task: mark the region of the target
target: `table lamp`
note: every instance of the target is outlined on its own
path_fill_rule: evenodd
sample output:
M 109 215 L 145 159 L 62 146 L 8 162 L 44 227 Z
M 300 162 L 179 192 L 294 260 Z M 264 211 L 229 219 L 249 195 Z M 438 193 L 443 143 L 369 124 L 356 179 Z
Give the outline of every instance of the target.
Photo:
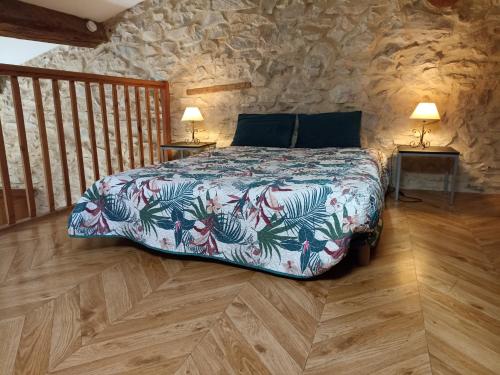
M 181 121 L 184 122 L 191 122 L 192 129 L 192 138 L 191 142 L 194 143 L 198 143 L 199 141 L 200 140 L 195 138 L 195 122 L 200 122 L 204 120 L 204 119 L 198 107 L 186 107 L 186 108 L 182 117 Z
M 416 107 L 412 114 L 411 113 L 410 119 L 422 120 L 422 129 L 412 129 L 413 133 L 419 136 L 419 142 L 413 141 L 409 144 L 413 147 L 425 148 L 430 146 L 430 141 L 424 141 L 424 134 L 430 133 L 430 129 L 425 129 L 425 123 L 429 120 L 440 120 L 440 116 L 435 103 L 430 103 L 420 102 Z

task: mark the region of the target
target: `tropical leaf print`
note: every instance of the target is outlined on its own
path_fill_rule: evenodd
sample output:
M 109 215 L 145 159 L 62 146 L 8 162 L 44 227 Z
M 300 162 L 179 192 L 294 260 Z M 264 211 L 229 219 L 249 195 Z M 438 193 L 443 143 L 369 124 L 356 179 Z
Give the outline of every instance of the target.
M 241 249 L 236 249 L 231 252 L 231 256 L 227 259 L 233 260 L 232 261 L 241 265 L 247 265 L 252 262 L 251 261 L 251 257 L 247 254 Z
M 352 236 L 365 231 L 374 243 L 379 233 L 380 216 L 387 178 L 379 174 L 387 169 L 379 163 L 385 159 L 373 150 L 351 149 L 282 149 L 243 147 L 230 147 L 194 157 L 121 173 L 103 178 L 92 185 L 75 205 L 68 222 L 70 235 L 90 237 L 99 236 L 118 236 L 127 238 L 161 251 L 207 256 L 233 263 L 306 278 L 324 272 L 345 257 Z
M 183 235 L 186 231 L 193 229 L 196 220 L 189 220 L 185 219 L 183 211 L 174 208 L 172 212 L 171 218 L 162 218 L 157 221 L 156 225 L 160 228 L 174 231 L 175 243 L 176 249 L 180 245 L 182 241 Z
M 164 208 L 159 204 L 161 203 L 160 199 L 155 199 L 153 196 L 143 207 L 139 212 L 139 218 L 145 231 L 148 235 L 152 230 L 156 234 L 158 233 L 156 229 L 157 223 L 164 218 L 160 213 L 164 212 Z
M 193 189 L 200 183 L 195 181 L 196 182 L 191 182 L 171 183 L 164 185 L 161 191 L 158 196 L 159 203 L 164 210 L 171 212 L 175 209 L 181 211 L 190 206 L 193 198 Z
M 325 234 L 330 240 L 334 241 L 340 239 L 344 236 L 343 230 L 337 215 L 335 212 L 331 217 L 334 223 L 333 226 L 330 221 L 325 221 L 325 224 L 326 228 L 324 227 L 318 227 L 318 231 L 319 231 Z M 344 217 L 348 215 L 346 215 L 346 210 L 343 210 L 344 216 Z
M 323 186 L 318 189 L 299 193 L 284 203 L 284 219 L 285 223 L 288 229 L 297 233 L 299 229 L 304 227 L 312 229 L 323 224 L 327 218 L 326 207 L 325 203 L 328 195 L 332 192 L 331 187 Z
M 243 217 L 244 208 L 246 204 L 250 201 L 249 197 L 249 193 L 250 189 L 246 189 L 242 195 L 241 196 L 232 194 L 228 196 L 231 198 L 228 202 L 228 204 L 234 204 L 234 207 L 232 213 L 233 216 L 239 216 Z
M 224 214 L 217 214 L 216 217 L 215 224 L 213 229 L 213 233 L 216 239 L 221 242 L 228 244 L 237 244 L 241 242 L 245 239 L 246 235 L 246 230 L 243 229 L 241 224 L 239 220 L 230 215 Z
M 189 213 L 193 216 L 198 220 L 201 221 L 207 218 L 209 214 L 208 213 L 202 200 L 201 197 L 197 196 L 196 201 L 191 203 L 191 208 L 185 211 Z
M 183 236 L 182 241 L 184 248 L 184 249 L 187 253 L 198 254 L 203 254 L 205 249 L 202 246 L 196 245 L 195 240 L 191 231 L 186 231 Z
M 131 217 L 131 211 L 123 200 L 117 197 L 111 196 L 106 196 L 105 200 L 105 204 L 103 208 L 103 212 L 107 219 L 112 221 L 119 222 L 128 222 Z
M 311 258 L 311 253 L 317 253 L 321 252 L 325 248 L 327 241 L 325 240 L 317 240 L 314 235 L 313 231 L 306 227 L 303 227 L 299 230 L 298 239 L 294 238 L 282 241 L 281 246 L 287 250 L 297 252 L 301 252 L 300 259 L 301 270 L 303 273 L 308 266 Z
M 232 215 L 223 213 L 218 214 L 214 211 L 213 202 L 208 191 L 206 197 L 207 204 L 204 204 L 202 198 L 197 196 L 197 203 L 192 204 L 192 209 L 186 211 L 193 215 L 201 226 L 194 226 L 194 228 L 200 235 L 199 239 L 195 237 L 194 243 L 198 246 L 203 247 L 208 254 L 218 253 L 218 242 L 226 244 L 238 244 L 244 241 L 246 234 L 246 229 L 243 228 L 238 218 Z
M 95 202 L 102 198 L 103 195 L 99 192 L 100 184 L 101 183 L 96 183 L 90 187 L 84 194 L 81 198 L 85 201 L 91 202 Z M 85 202 L 81 202 L 79 203 L 83 203 Z
M 290 239 L 290 236 L 283 234 L 288 232 L 288 230 L 284 223 L 285 218 L 276 219 L 276 216 L 273 216 L 270 221 L 270 223 L 257 232 L 257 237 L 260 249 L 263 251 L 264 256 L 272 258 L 273 253 L 276 253 L 279 259 L 281 260 L 281 255 L 279 250 L 282 242 Z
M 109 232 L 108 221 L 119 222 L 129 222 L 131 218 L 131 211 L 121 199 L 112 195 L 104 194 L 102 187 L 102 180 L 88 189 L 82 198 L 83 202 L 77 203 L 74 210 L 74 214 L 70 220 L 70 224 L 75 225 L 77 219 L 80 226 L 84 228 L 87 234 L 104 234 Z M 83 217 L 84 212 L 89 216 Z

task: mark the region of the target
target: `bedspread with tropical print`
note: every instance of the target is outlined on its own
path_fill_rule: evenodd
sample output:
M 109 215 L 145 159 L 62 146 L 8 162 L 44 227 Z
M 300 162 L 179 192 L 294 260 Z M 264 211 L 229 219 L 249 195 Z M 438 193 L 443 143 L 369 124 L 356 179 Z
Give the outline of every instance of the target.
M 132 170 L 102 178 L 89 188 L 75 206 L 69 218 L 69 235 L 76 237 L 124 237 L 163 252 L 207 257 L 299 278 L 308 278 L 324 273 L 336 264 L 345 256 L 352 238 L 358 233 L 367 232 L 373 240 L 377 237 L 387 180 L 385 157 L 378 150 L 357 148 L 291 149 L 245 147 L 229 147 L 158 165 Z

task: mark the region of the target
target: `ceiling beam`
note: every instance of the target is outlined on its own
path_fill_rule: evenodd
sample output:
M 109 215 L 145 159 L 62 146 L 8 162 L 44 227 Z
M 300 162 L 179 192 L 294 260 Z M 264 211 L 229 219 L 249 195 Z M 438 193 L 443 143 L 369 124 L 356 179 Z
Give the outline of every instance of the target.
M 105 28 L 102 23 L 95 22 L 97 29 L 94 33 L 88 30 L 86 24 L 88 20 L 75 16 L 38 6 L 26 3 L 16 0 L 0 0 L 0 36 L 54 43 L 85 47 L 95 47 L 108 40 Z

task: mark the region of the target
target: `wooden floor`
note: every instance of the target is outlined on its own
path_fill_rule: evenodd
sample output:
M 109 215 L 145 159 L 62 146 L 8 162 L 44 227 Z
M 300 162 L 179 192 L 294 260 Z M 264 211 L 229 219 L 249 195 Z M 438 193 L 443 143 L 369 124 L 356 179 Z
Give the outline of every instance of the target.
M 500 374 L 500 196 L 459 195 L 455 206 L 449 209 L 440 193 L 420 193 L 426 203 L 396 203 L 390 199 L 384 215 L 385 226 L 375 259 L 366 267 L 355 267 L 347 260 L 326 277 L 316 281 L 300 282 L 222 264 L 154 255 L 127 242 L 75 239 L 66 238 L 64 215 L 0 234 L 0 374 L 216 374 L 220 373 L 279 374 Z

